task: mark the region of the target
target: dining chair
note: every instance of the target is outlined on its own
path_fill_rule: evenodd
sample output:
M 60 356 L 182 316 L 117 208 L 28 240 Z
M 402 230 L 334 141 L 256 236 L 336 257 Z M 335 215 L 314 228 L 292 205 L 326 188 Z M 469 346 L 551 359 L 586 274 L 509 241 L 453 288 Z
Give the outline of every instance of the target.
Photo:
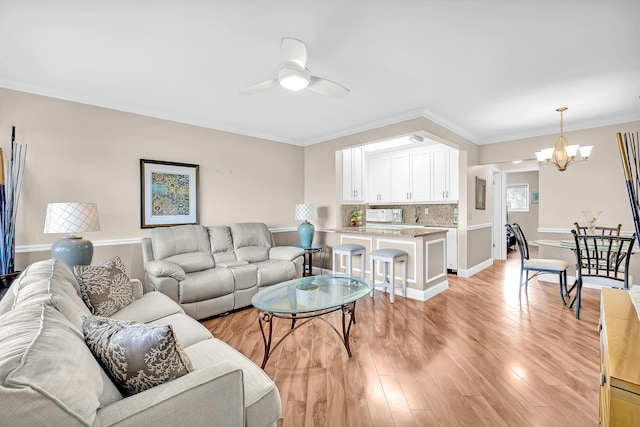
M 578 234 L 576 230 L 571 230 L 575 240 L 575 252 L 577 259 L 577 266 L 581 267 L 576 269 L 576 281 L 569 291 L 573 291 L 574 286 L 577 290 L 569 306 L 576 304 L 576 319 L 579 319 L 581 304 L 581 291 L 584 278 L 589 278 L 590 283 L 619 288 L 628 289 L 633 279 L 629 273 L 630 258 L 636 238 L 635 234 L 630 237 L 604 235 L 588 235 Z
M 616 227 L 596 226 L 594 228 L 594 235 L 600 235 L 619 236 L 621 229 L 622 225 L 618 224 Z M 588 235 L 588 227 L 579 225 L 576 221 L 574 224 L 576 231 L 578 235 Z
M 519 290 L 519 297 L 523 286 L 527 292 L 528 288 L 528 283 L 530 279 L 542 274 L 558 274 L 559 278 L 560 294 L 563 305 L 566 305 L 565 295 L 569 296 L 567 285 L 567 270 L 569 265 L 566 261 L 553 259 L 534 258 L 530 258 L 528 243 L 521 228 L 517 223 L 507 224 L 505 225 L 508 230 L 515 235 L 517 245 L 519 249 L 521 260 L 521 264 Z M 530 272 L 534 272 L 533 276 L 529 276 Z M 526 280 L 522 281 L 525 276 Z

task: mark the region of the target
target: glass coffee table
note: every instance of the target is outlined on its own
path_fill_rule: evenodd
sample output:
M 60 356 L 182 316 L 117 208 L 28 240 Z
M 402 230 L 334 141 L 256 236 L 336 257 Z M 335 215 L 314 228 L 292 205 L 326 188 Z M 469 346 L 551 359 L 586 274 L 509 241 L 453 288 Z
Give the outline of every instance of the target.
M 270 356 L 280 343 L 296 329 L 316 318 L 325 321 L 340 337 L 350 358 L 352 354 L 349 345 L 349 334 L 352 323 L 356 323 L 355 312 L 356 301 L 369 293 L 374 289 L 369 284 L 358 278 L 347 276 L 322 275 L 295 279 L 265 288 L 254 295 L 251 302 L 260 311 L 259 322 L 265 348 L 264 358 L 261 367 L 264 368 Z M 273 317 L 291 320 L 291 328 L 276 344 L 272 346 Z M 338 310 L 342 310 L 342 334 L 322 316 Z

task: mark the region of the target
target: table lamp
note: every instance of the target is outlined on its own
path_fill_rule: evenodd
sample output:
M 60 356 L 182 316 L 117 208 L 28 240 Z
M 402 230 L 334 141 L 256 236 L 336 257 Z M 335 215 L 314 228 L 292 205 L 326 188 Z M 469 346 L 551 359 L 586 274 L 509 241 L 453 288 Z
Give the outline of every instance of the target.
M 63 203 L 48 203 L 44 227 L 44 233 L 70 233 L 70 235 L 52 244 L 51 257 L 61 261 L 73 270 L 73 265 L 90 265 L 93 254 L 93 246 L 91 242 L 74 233 L 99 231 L 100 227 L 96 203 L 78 203 L 67 202 Z
M 311 248 L 315 230 L 313 225 L 307 221 L 316 218 L 316 211 L 314 205 L 310 204 L 298 204 L 295 208 L 295 219 L 305 221 L 299 225 L 298 230 L 300 241 L 300 245 L 304 248 Z

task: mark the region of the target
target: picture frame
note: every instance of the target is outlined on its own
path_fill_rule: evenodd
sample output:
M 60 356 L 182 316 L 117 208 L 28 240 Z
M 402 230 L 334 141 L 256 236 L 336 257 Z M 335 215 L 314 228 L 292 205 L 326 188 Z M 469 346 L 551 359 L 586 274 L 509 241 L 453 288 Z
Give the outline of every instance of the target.
M 480 210 L 486 210 L 486 180 L 479 178 L 476 175 L 475 180 L 475 209 Z
M 539 191 L 532 191 L 531 196 L 531 203 L 539 203 Z
M 180 163 L 145 159 L 140 159 L 141 211 L 141 228 L 149 228 L 190 224 L 199 224 L 199 213 L 199 165 L 195 164 Z

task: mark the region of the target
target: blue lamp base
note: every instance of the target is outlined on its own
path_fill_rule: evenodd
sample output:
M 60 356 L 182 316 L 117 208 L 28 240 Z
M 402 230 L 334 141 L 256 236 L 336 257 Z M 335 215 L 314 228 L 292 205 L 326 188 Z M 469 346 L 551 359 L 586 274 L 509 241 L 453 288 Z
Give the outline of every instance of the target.
M 78 265 L 87 265 L 91 264 L 93 253 L 93 246 L 91 242 L 79 236 L 72 236 L 61 239 L 52 245 L 51 254 L 53 259 L 59 260 L 69 267 L 73 272 L 73 266 Z
M 312 244 L 313 239 L 315 230 L 314 225 L 305 220 L 306 221 L 299 225 L 298 229 L 300 244 L 303 248 L 310 248 Z

